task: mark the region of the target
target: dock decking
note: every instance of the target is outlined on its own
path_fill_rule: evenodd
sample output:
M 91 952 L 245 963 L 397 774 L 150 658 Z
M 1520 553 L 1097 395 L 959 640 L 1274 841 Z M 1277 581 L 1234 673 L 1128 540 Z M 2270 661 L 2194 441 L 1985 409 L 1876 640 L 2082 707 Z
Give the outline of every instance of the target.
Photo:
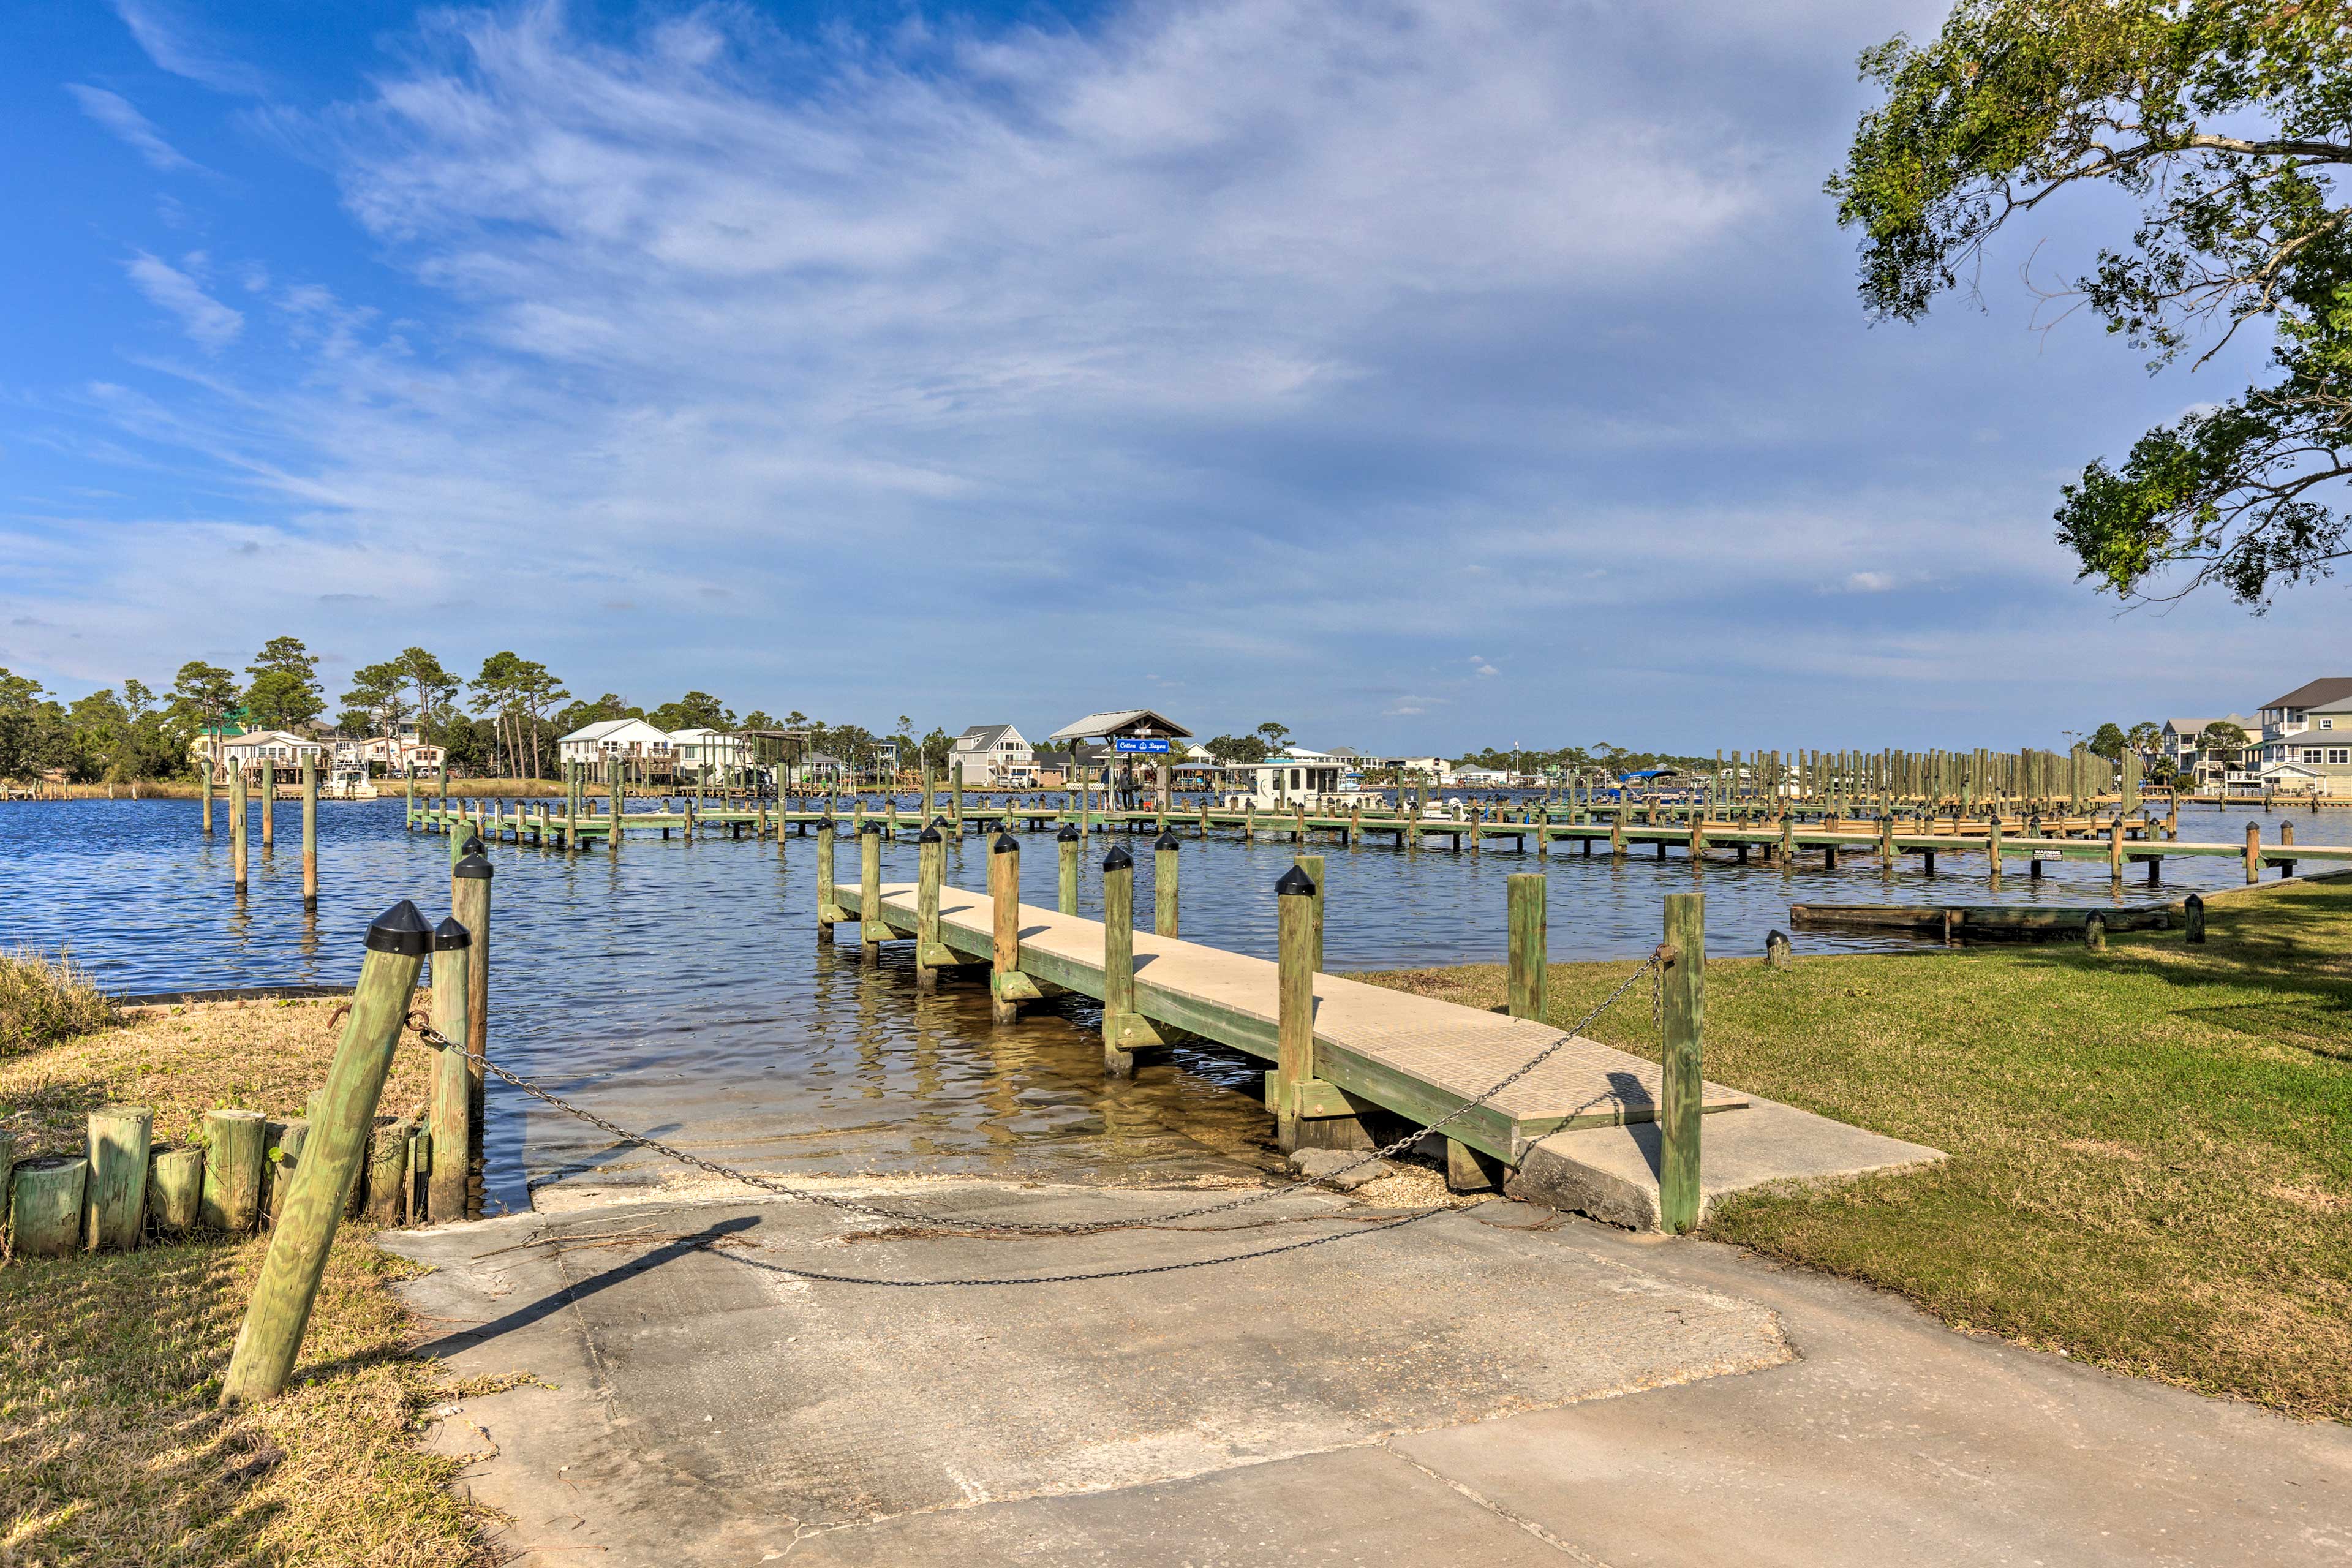
M 1423 1125 L 1434 1122 L 1567 1035 L 1557 1027 L 1321 973 L 1315 974 L 1314 1076 L 1320 1083 Z M 1579 1037 L 1492 1101 L 1445 1125 L 1445 1134 L 1509 1165 L 1518 1164 L 1532 1143 L 1556 1131 L 1654 1121 L 1659 1101 L 1661 1068 L 1655 1064 Z M 1277 964 L 1269 961 L 1137 930 L 1133 935 L 1137 1010 L 1146 1020 L 1182 1029 L 1270 1061 L 1276 1056 Z M 1024 904 L 1019 906 L 1019 969 L 1041 983 L 1101 999 L 1106 928 L 1097 921 Z M 940 941 L 968 963 L 986 963 L 992 952 L 992 907 L 988 895 L 943 885 L 940 903 Z M 917 884 L 889 883 L 882 886 L 879 918 L 896 937 L 913 938 L 918 931 Z M 1702 1111 L 1734 1111 L 1748 1103 L 1737 1090 L 1704 1083 Z M 836 883 L 834 898 L 844 911 L 860 908 L 858 886 Z M 1329 1104 L 1331 1113 L 1349 1114 L 1346 1104 Z

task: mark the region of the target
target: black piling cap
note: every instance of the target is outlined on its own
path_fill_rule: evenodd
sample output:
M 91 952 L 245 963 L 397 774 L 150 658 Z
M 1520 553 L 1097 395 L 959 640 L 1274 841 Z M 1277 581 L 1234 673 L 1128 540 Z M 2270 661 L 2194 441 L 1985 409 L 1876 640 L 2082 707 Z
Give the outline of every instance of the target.
M 1277 881 L 1275 891 L 1281 896 L 1313 896 L 1317 890 L 1315 883 L 1300 866 L 1293 864 Z
M 882 825 L 877 821 L 868 819 L 857 831 L 862 835 L 878 835 L 883 831 Z
M 1768 933 L 1766 942 L 1767 948 L 1778 945 L 1783 946 L 1788 945 L 1790 939 L 1786 933 L 1776 929 Z
M 452 878 L 468 879 L 489 879 L 493 875 L 494 868 L 486 856 L 478 852 L 468 854 L 453 867 L 451 872 Z
M 1114 845 L 1104 858 L 1101 868 L 1104 872 L 1132 869 L 1132 858 L 1123 847 Z
M 437 952 L 463 950 L 470 947 L 471 939 L 469 930 L 452 917 L 444 919 L 433 932 L 433 951 Z
M 930 844 L 942 842 L 943 837 L 936 826 L 925 826 L 917 837 L 917 843 L 921 844 Z
M 422 958 L 430 949 L 433 932 L 422 913 L 411 900 L 404 900 L 377 917 L 366 932 L 365 944 L 368 950 Z
M 940 816 L 935 816 L 929 826 L 935 829 L 945 828 L 950 826 L 946 817 L 941 814 Z
M 479 856 L 486 852 L 486 845 L 478 833 L 469 837 L 460 850 L 463 856 Z
M 1061 827 L 1056 836 L 1057 842 L 1076 842 L 1082 837 L 1075 825 L 1066 823 Z
M 992 852 L 996 854 L 1017 853 L 1019 847 L 1018 841 L 1009 833 L 1001 831 L 992 844 Z
M 2204 901 L 2198 893 L 2190 892 L 2185 900 L 2185 907 L 2200 910 L 2203 909 Z
M 1177 851 L 1180 847 L 1180 842 L 1172 829 L 1164 829 L 1154 842 L 1153 847 L 1156 851 Z

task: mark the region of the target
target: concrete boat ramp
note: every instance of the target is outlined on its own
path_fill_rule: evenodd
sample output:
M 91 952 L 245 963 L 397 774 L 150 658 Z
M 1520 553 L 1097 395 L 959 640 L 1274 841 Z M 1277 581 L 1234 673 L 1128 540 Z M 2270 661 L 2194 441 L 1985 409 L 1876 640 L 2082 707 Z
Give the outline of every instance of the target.
M 453 1373 L 534 1380 L 442 1409 L 431 1441 L 475 1458 L 462 1484 L 509 1518 L 492 1554 L 515 1568 L 793 1563 L 845 1568 L 1118 1563 L 1123 1568 L 1253 1568 L 1265 1564 L 2343 1564 L 2352 1551 L 2352 1437 L 1944 1330 L 1891 1298 L 1704 1243 L 1633 1234 L 1492 1199 L 1381 1229 L 1398 1215 L 1332 1194 L 1290 1194 L 1211 1230 L 1151 1228 L 1056 1237 L 948 1235 L 781 1201 L 639 1201 L 383 1237 L 383 1246 L 437 1267 L 404 1288 Z M 1199 1201 L 1199 1194 L 935 1184 L 887 1200 L 935 1212 L 1045 1218 L 1146 1216 Z M 1081 1280 L 1004 1286 L 815 1283 L 806 1271 L 886 1281 L 1088 1274 Z M 1153 1268 L 1332 1234 L 1346 1239 L 1245 1261 L 1166 1274 Z

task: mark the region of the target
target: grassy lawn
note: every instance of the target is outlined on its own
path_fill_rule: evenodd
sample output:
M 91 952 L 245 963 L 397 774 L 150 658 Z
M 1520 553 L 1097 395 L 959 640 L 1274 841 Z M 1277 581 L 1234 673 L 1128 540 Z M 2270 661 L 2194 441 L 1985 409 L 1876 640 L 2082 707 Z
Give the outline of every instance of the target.
M 447 1484 L 460 1462 L 425 1455 L 415 1437 L 433 1403 L 465 1392 L 406 1353 L 410 1327 L 386 1285 L 408 1268 L 348 1230 L 336 1243 L 289 1394 L 269 1405 L 225 1414 L 214 1403 L 266 1240 L 194 1240 L 127 1253 L 12 1262 L 0 1270 L 0 1564 L 19 1568 L 103 1562 L 112 1564 L 342 1563 L 453 1565 L 477 1561 L 477 1521 Z M 205 1110 L 223 1105 L 295 1115 L 333 1051 L 337 1004 L 310 1002 L 142 1012 L 125 1024 L 0 1058 L 0 1124 L 41 1146 L 78 1148 L 81 1113 L 91 1105 L 129 1102 L 155 1108 L 157 1139 L 186 1136 Z M 425 1053 L 404 1050 L 383 1103 L 400 1109 L 424 1097 Z
M 1743 1194 L 1710 1215 L 1707 1235 L 1899 1291 L 1948 1321 L 2130 1373 L 2310 1417 L 2352 1420 L 2352 883 L 2295 885 L 2209 905 L 2210 942 L 2189 948 L 2178 931 L 2116 935 L 2104 956 L 2070 945 L 1987 947 L 1891 955 L 1804 959 L 1775 974 L 1755 959 L 1714 959 L 1708 966 L 1707 1077 L 1951 1154 L 1941 1165 L 1810 1191 Z M 1362 977 L 1484 1007 L 1502 1004 L 1503 971 L 1483 966 Z M 1570 1025 L 1631 966 L 1555 965 L 1549 983 L 1552 1021 Z M 1654 1058 L 1658 1042 L 1643 988 L 1589 1031 L 1602 1041 Z

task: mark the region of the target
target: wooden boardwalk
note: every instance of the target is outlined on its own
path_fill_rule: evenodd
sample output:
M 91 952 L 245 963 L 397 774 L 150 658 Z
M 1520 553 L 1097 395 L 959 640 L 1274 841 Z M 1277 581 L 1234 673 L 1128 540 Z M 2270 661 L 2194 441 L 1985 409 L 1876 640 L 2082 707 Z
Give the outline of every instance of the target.
M 1314 1077 L 1319 1084 L 1423 1125 L 1435 1121 L 1567 1035 L 1557 1027 L 1318 973 L 1314 977 Z M 1654 1121 L 1659 1101 L 1661 1068 L 1653 1063 L 1579 1037 L 1491 1102 L 1446 1125 L 1445 1134 L 1509 1165 L 1517 1165 L 1530 1143 L 1554 1131 Z M 1138 930 L 1132 934 L 1137 1010 L 1148 1021 L 1181 1029 L 1270 1061 L 1276 1057 L 1277 966 L 1276 963 Z M 1024 904 L 1019 906 L 1019 970 L 1046 985 L 1098 999 L 1104 994 L 1105 928 L 1100 922 Z M 987 963 L 992 954 L 992 907 L 988 895 L 943 885 L 940 903 L 940 942 L 967 963 Z M 882 885 L 878 917 L 895 937 L 914 938 L 918 924 L 916 883 Z M 1711 1083 L 1703 1085 L 1702 1110 L 1710 1112 L 1738 1110 L 1748 1103 L 1738 1092 Z M 860 888 L 837 882 L 834 899 L 844 911 L 860 909 Z M 1349 1115 L 1360 1107 L 1326 1100 L 1327 1114 Z

